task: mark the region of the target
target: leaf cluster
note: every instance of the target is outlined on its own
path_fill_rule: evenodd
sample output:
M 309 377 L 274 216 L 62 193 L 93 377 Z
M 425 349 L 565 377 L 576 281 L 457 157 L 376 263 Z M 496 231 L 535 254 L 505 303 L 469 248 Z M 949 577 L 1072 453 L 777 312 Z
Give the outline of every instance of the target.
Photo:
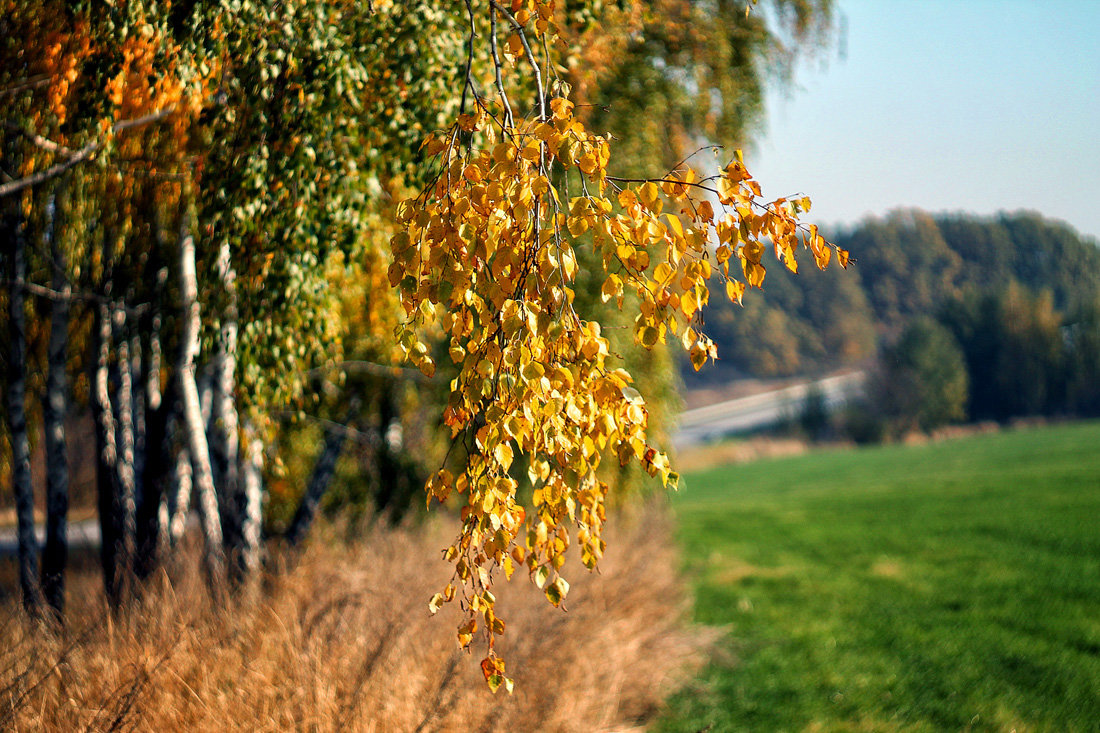
M 515 116 L 502 83 L 495 104 L 473 94 L 476 107 L 425 140 L 422 151 L 436 161 L 434 180 L 417 196 L 397 206 L 397 220 L 404 228 L 391 239 L 390 283 L 400 290 L 406 321 L 394 334 L 406 358 L 431 377 L 440 358 L 449 359 L 457 368 L 443 420 L 470 458 L 454 472 L 444 466 L 428 482 L 429 501 L 460 497 L 463 531 L 443 555 L 455 565 L 453 581 L 430 601 L 431 611 L 458 598 L 467 615 L 457 635 L 464 647 L 482 630 L 490 652 L 482 665 L 491 688 L 510 683 L 492 646 L 504 629 L 491 588 L 497 569 L 509 577 L 522 564 L 553 605 L 564 602 L 570 586 L 559 574 L 574 536 L 584 565 L 594 569 L 605 547 L 601 536 L 609 487 L 596 472 L 605 456 L 640 465 L 667 485 L 678 481 L 667 457 L 647 441 L 647 404 L 626 369 L 611 366 L 609 344 L 599 321 L 583 319 L 573 306 L 580 248 L 595 251 L 603 301 L 620 304 L 628 293 L 639 305 L 632 329 L 636 343 L 646 348 L 679 341 L 698 370 L 717 352 L 702 328 L 701 311 L 710 298 L 713 275 L 731 300 L 764 283 L 768 249 L 791 271 L 797 271 L 796 251 L 806 248 L 821 269 L 834 257 L 846 267 L 847 251 L 828 245 L 814 227 L 800 227 L 797 216 L 810 207 L 808 199 L 760 201 L 760 188 L 737 155 L 718 175 L 703 179 L 686 166 L 656 179 L 627 180 L 610 175 L 611 141 L 586 129 L 568 98 L 540 94 L 530 115 Z M 532 47 L 549 48 L 554 39 L 554 3 L 516 1 L 510 12 L 494 3 L 490 9 L 508 14 L 516 39 L 496 67 L 498 80 L 511 63 L 541 75 Z M 519 503 L 513 465 L 521 458 L 534 490 L 530 511 Z M 445 355 L 431 347 L 434 339 L 442 339 Z

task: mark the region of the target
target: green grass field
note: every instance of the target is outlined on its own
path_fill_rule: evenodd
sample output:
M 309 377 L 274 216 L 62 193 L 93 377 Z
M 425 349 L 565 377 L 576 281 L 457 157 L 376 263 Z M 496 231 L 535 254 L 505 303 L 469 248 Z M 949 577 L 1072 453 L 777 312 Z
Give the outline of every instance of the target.
M 830 452 L 717 468 L 688 475 L 674 503 L 686 568 L 696 593 L 696 621 L 729 629 L 714 660 L 690 687 L 672 699 L 670 712 L 656 728 L 671 731 L 906 731 L 1100 731 L 1100 422 L 981 435 L 931 445 Z

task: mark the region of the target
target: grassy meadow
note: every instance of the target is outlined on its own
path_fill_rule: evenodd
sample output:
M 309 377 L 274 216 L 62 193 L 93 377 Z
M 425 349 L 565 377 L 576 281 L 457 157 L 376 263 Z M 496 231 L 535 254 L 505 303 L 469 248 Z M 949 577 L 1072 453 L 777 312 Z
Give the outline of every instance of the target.
M 695 620 L 728 631 L 718 654 L 692 685 L 674 697 L 660 731 L 938 731 L 1100 731 L 1100 422 L 1002 432 L 925 445 L 826 452 L 698 471 L 687 475 L 675 503 L 684 565 L 696 592 Z

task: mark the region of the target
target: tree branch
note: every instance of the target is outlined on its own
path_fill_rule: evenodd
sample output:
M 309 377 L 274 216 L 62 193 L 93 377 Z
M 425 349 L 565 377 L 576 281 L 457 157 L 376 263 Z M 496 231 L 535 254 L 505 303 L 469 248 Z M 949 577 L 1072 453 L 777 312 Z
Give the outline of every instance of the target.
M 410 379 L 423 382 L 431 381 L 420 370 L 401 366 L 388 365 L 362 360 L 344 360 L 331 367 L 318 367 L 310 370 L 308 374 L 312 376 L 320 375 L 332 368 L 350 373 L 356 372 L 379 376 Z
M 518 35 L 525 50 L 527 59 L 535 75 L 536 87 L 539 105 L 540 120 L 546 121 L 545 89 L 544 89 L 541 69 L 527 39 L 524 27 L 513 15 L 496 0 L 490 0 L 490 5 L 499 12 L 512 24 Z
M 33 132 L 24 129 L 18 125 L 9 121 L 5 121 L 2 126 L 8 130 L 19 134 L 31 141 L 33 144 L 49 152 L 68 157 L 72 156 L 76 153 L 72 149 L 54 142 Z
M 95 140 L 76 151 L 72 151 L 65 160 L 37 173 L 0 185 L 0 199 L 61 175 L 71 168 L 89 159 L 104 146 L 105 140 Z M 153 123 L 171 115 L 175 110 L 175 104 L 168 107 L 141 117 L 116 122 L 111 129 L 113 135 L 123 131 Z M 44 138 L 40 139 L 52 146 L 62 147 Z M 21 134 L 28 135 L 26 131 L 20 130 Z M 39 136 L 31 134 L 33 140 Z
M 0 98 L 6 96 L 13 95 L 25 90 L 37 88 L 47 85 L 51 79 L 48 75 L 39 75 L 28 79 L 22 83 L 6 89 L 0 90 Z
M 19 289 L 29 294 L 54 302 L 87 302 L 118 306 L 117 302 L 103 296 L 94 293 L 80 292 L 64 292 L 26 281 L 14 281 L 9 279 L 0 282 L 4 286 L 15 289 Z M 141 303 L 136 305 L 122 307 L 128 315 L 134 315 L 139 316 L 149 310 L 151 303 Z

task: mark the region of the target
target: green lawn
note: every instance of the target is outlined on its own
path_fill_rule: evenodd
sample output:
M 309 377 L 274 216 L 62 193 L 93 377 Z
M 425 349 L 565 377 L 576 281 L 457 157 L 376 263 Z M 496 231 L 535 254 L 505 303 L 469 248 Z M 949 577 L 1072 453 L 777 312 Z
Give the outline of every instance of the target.
M 978 436 L 931 445 L 831 452 L 719 468 L 688 475 L 674 503 L 686 568 L 696 592 L 696 621 L 729 629 L 713 662 L 687 690 L 675 697 L 658 730 L 859 731 L 1100 730 L 1100 422 Z

